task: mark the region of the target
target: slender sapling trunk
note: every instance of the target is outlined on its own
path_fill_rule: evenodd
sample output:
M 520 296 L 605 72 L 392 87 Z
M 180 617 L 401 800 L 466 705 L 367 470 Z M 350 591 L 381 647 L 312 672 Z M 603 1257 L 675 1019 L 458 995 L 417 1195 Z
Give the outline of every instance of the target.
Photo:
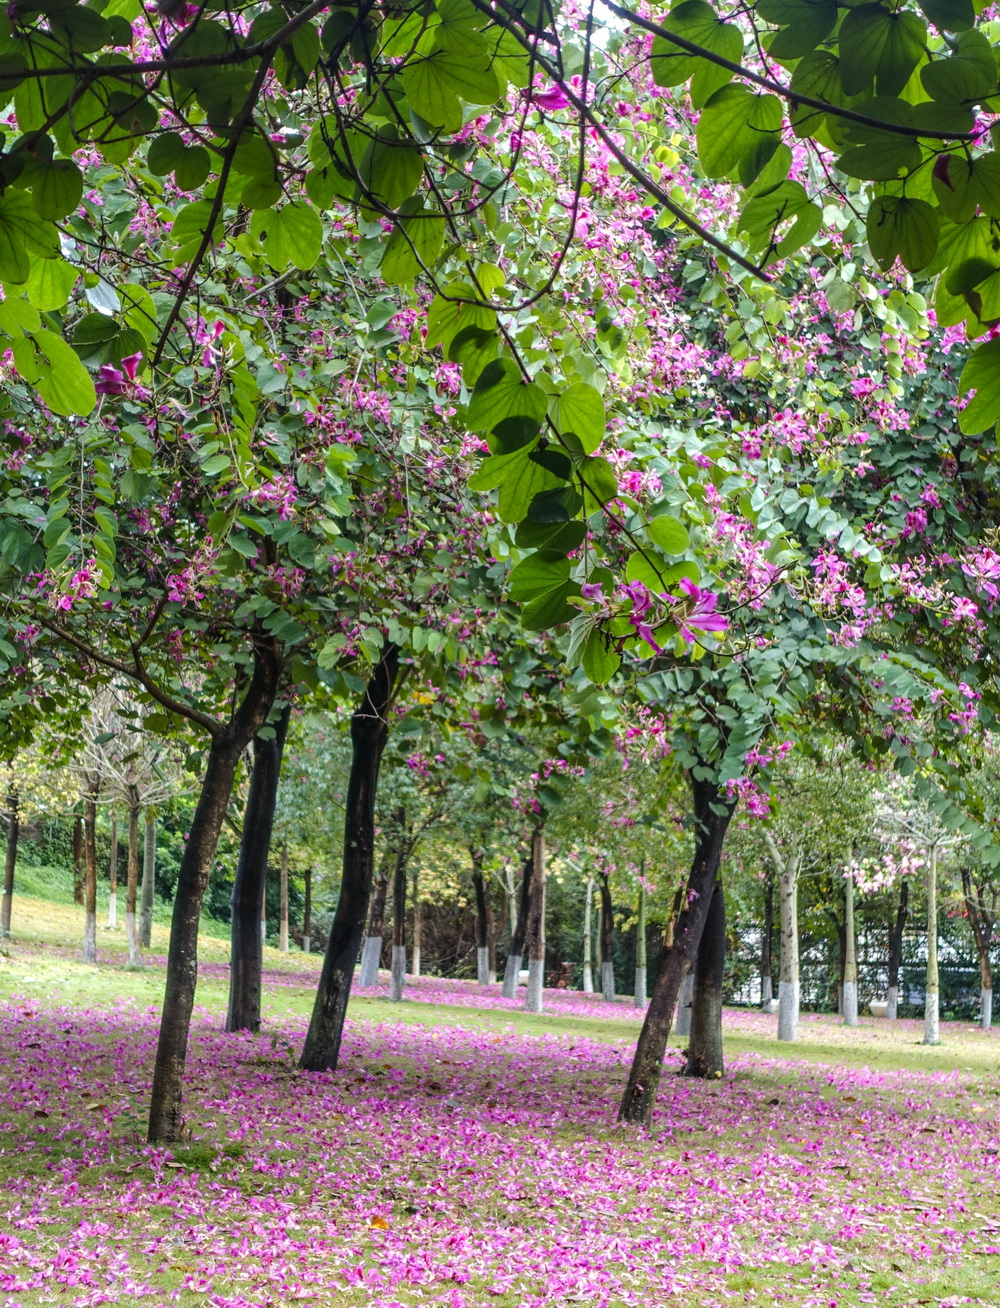
M 406 974 L 405 923 L 407 879 L 406 869 L 409 846 L 409 836 L 403 831 L 397 851 L 393 882 L 393 929 L 390 983 L 390 1000 L 397 1002 L 403 998 Z
M 774 869 L 768 866 L 766 874 L 764 904 L 764 918 L 761 945 L 761 1006 L 764 1011 L 771 1012 L 773 1000 L 773 960 L 772 943 L 774 916 Z
M 901 883 L 899 899 L 893 926 L 890 934 L 888 968 L 887 1006 L 886 1018 L 890 1020 L 897 1020 L 898 1014 L 899 976 L 905 927 L 908 916 L 909 882 L 904 879 Z
M 858 1026 L 858 981 L 854 908 L 854 878 L 852 866 L 853 851 L 851 851 L 845 879 L 845 958 L 843 992 L 843 1018 L 845 1026 Z
M 525 1004 L 526 1010 L 538 1013 L 542 1012 L 544 987 L 545 945 L 546 855 L 544 829 L 541 825 L 535 829 L 533 840 L 533 866 L 527 916 L 527 932 L 526 937 L 529 962 L 529 972 Z
M 138 883 L 138 843 L 139 809 L 137 788 L 130 787 L 128 811 L 127 858 L 125 917 L 125 926 L 129 965 L 134 967 L 140 963 L 138 936 L 136 918 L 136 903 Z
M 83 962 L 90 964 L 97 964 L 96 921 L 97 868 L 96 845 L 96 823 L 98 784 L 93 782 L 89 785 L 84 804 L 84 830 L 85 920 L 83 950 Z
M 3 894 L 0 903 L 0 938 L 11 937 L 12 904 L 20 827 L 19 820 L 19 805 L 18 792 L 12 785 L 7 791 L 7 810 L 8 816 Z
M 634 1007 L 644 1008 L 647 1001 L 646 897 L 645 885 L 640 882 L 636 936 L 636 960 L 634 994 Z
M 154 904 L 156 849 L 156 821 L 154 813 L 147 810 L 145 822 L 143 867 L 141 889 L 139 941 L 141 947 L 149 949 L 151 942 L 151 934 Z
M 117 813 L 112 811 L 111 820 L 111 843 L 109 865 L 109 895 L 107 929 L 116 929 L 117 923 L 118 837 L 118 826 Z
M 592 944 L 591 939 L 593 896 L 594 881 L 593 877 L 588 877 L 586 886 L 583 946 L 583 975 L 582 984 L 583 992 L 590 994 L 594 992 L 592 964 Z
M 927 903 L 927 957 L 925 997 L 924 1045 L 939 1045 L 939 978 L 938 955 L 937 888 L 936 843 L 932 843 L 929 852 Z
M 289 884 L 289 854 L 287 842 L 282 847 L 280 869 L 279 893 L 280 897 L 279 936 L 279 951 L 287 954 L 289 947 L 289 904 L 288 900 Z

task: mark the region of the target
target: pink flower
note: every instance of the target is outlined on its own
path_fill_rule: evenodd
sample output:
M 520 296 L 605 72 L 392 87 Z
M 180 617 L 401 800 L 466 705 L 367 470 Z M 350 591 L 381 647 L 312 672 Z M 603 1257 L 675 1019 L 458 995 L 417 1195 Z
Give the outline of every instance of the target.
M 550 112 L 554 112 L 568 107 L 570 102 L 564 91 L 557 86 L 547 90 L 531 92 L 531 102 L 541 109 Z

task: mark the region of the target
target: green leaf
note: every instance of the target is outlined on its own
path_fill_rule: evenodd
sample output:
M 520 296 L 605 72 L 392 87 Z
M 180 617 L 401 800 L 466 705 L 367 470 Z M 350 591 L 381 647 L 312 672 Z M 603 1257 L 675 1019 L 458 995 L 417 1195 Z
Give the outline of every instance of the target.
M 663 26 L 680 37 L 733 62 L 741 61 L 744 48 L 744 36 L 739 27 L 722 21 L 714 9 L 702 0 L 687 0 L 674 7 L 663 21 Z M 682 49 L 666 37 L 656 35 L 651 48 L 650 67 L 655 85 L 667 87 L 677 86 L 696 76 L 703 76 L 699 100 L 702 104 L 717 89 L 732 79 L 732 73 Z
M 194 257 L 201 245 L 211 216 L 213 206 L 211 202 L 206 200 L 199 200 L 183 206 L 175 215 L 170 235 L 170 244 L 171 256 L 178 264 L 187 262 Z M 224 232 L 221 216 L 217 216 L 211 237 L 212 244 L 216 245 L 221 242 Z
M 389 239 L 380 266 L 382 277 L 389 285 L 399 285 L 412 282 L 423 268 L 432 268 L 443 249 L 445 231 L 443 214 L 425 209 L 419 201 L 414 202 L 410 216 L 403 218 Z
M 757 13 L 767 21 L 779 25 L 780 29 L 767 43 L 768 55 L 781 62 L 793 61 L 810 53 L 829 36 L 837 20 L 838 10 L 835 1 L 814 3 L 801 0 L 763 0 L 757 6 Z
M 849 10 L 840 27 L 839 44 L 842 87 L 847 96 L 867 91 L 875 79 L 878 94 L 899 95 L 924 54 L 927 40 L 926 25 L 910 11 L 893 12 L 878 4 L 866 4 Z
M 976 16 L 973 0 L 919 0 L 920 7 L 930 22 L 943 31 L 957 32 L 974 27 Z
M 837 167 L 848 176 L 863 180 L 889 181 L 918 167 L 921 161 L 921 153 L 917 140 L 901 136 L 891 137 L 887 132 L 878 143 L 852 147 L 844 152 L 837 161 Z
M 313 266 L 319 257 L 324 234 L 322 220 L 314 207 L 303 202 L 293 201 L 277 209 L 256 210 L 251 220 L 251 234 L 262 243 L 267 260 L 276 271 L 283 271 L 290 265 L 306 271 Z
M 22 191 L 9 188 L 0 195 L 0 280 L 21 284 L 27 280 L 31 268 L 30 253 L 36 253 L 48 258 L 59 254 L 58 234 L 52 222 L 41 219 L 29 196 Z
M 179 191 L 194 191 L 202 185 L 208 176 L 211 166 L 211 156 L 204 146 L 192 146 L 184 149 L 174 166 L 174 179 Z
M 767 251 L 765 262 L 784 258 L 811 240 L 822 226 L 822 211 L 819 206 L 811 202 L 803 187 L 795 181 L 785 181 L 780 186 L 748 202 L 740 215 L 738 230 L 747 232 L 749 239 L 748 244 L 751 252 Z M 777 231 L 781 225 L 790 222 L 791 226 L 780 238 Z
M 605 436 L 606 418 L 604 402 L 599 392 L 587 383 L 574 383 L 551 402 L 550 413 L 554 427 L 561 435 L 576 435 L 585 454 L 593 454 Z
M 975 394 L 959 415 L 959 428 L 965 435 L 974 435 L 986 431 L 1000 419 L 1000 339 L 993 339 L 977 347 L 965 364 L 960 381 L 960 394 L 964 396 L 971 390 L 975 390 Z
M 579 584 L 569 580 L 571 565 L 569 560 L 557 552 L 542 550 L 528 556 L 515 566 L 509 577 L 509 593 L 512 599 L 525 604 L 521 617 L 522 625 L 529 630 L 544 630 L 574 618 L 579 610 L 567 602 L 570 595 L 578 596 L 580 592 Z
M 43 313 L 63 309 L 80 274 L 79 270 L 62 259 L 42 259 L 33 261 L 27 280 L 24 285 L 24 292 L 31 304 Z
M 940 220 L 936 209 L 925 201 L 887 195 L 874 198 L 869 207 L 867 221 L 868 242 L 874 258 L 883 270 L 887 270 L 899 256 L 907 270 L 913 271 L 929 265 L 937 250 L 940 231 Z
M 935 59 L 921 69 L 921 81 L 926 92 L 935 100 L 965 104 L 972 104 L 996 92 L 996 76 L 990 79 L 978 62 L 957 57 Z
M 468 485 L 474 491 L 486 491 L 494 489 L 498 490 L 498 511 L 503 522 L 519 522 L 525 517 L 532 502 L 539 495 L 549 490 L 564 487 L 566 480 L 530 458 L 531 448 L 527 446 L 513 453 L 488 457 L 477 471 L 469 478 Z
M 463 115 L 460 101 L 476 106 L 491 104 L 500 98 L 500 84 L 486 57 L 472 58 L 445 50 L 438 50 L 427 56 L 409 60 L 402 74 L 402 84 L 410 105 L 431 127 L 444 129 L 450 132 L 457 131 L 462 125 Z
M 64 218 L 75 211 L 80 203 L 83 191 L 83 175 L 77 165 L 70 159 L 59 159 L 50 161 L 31 170 L 31 193 L 35 209 L 42 218 L 52 220 Z
M 703 110 L 696 129 L 698 155 L 707 177 L 723 177 L 736 168 L 743 156 L 758 146 L 761 134 L 780 132 L 783 116 L 781 101 L 773 95 L 756 95 L 741 85 L 728 85 L 715 92 Z
M 225 454 L 218 453 L 211 456 L 202 463 L 201 467 L 203 472 L 206 476 L 213 477 L 227 470 L 231 467 L 231 459 Z M 231 538 L 230 544 L 234 544 Z
M 688 548 L 690 543 L 689 532 L 678 519 L 670 515 L 659 515 L 646 524 L 645 531 L 649 540 L 669 554 L 683 554 Z
M 149 172 L 155 176 L 165 176 L 172 172 L 182 157 L 186 148 L 182 137 L 177 132 L 166 132 L 151 140 L 146 155 L 146 166 Z
M 517 364 L 509 358 L 496 359 L 484 368 L 475 386 L 468 410 L 467 425 L 471 432 L 491 432 L 499 422 L 512 417 L 520 417 L 542 422 L 547 410 L 547 396 L 539 385 L 524 380 Z
M 97 399 L 93 380 L 74 350 L 62 337 L 42 328 L 34 334 L 34 342 L 43 359 L 35 385 L 40 395 L 52 412 L 64 416 L 87 416 L 95 407 Z
M 600 630 L 595 628 L 586 639 L 582 647 L 581 660 L 584 671 L 590 681 L 598 685 L 604 684 L 611 679 L 621 664 L 621 657 L 610 644 L 609 640 Z
M 358 173 L 365 188 L 377 203 L 391 210 L 397 210 L 414 192 L 419 184 L 423 169 L 423 155 L 411 142 L 400 138 L 393 132 L 385 131 L 369 146 L 358 168 Z

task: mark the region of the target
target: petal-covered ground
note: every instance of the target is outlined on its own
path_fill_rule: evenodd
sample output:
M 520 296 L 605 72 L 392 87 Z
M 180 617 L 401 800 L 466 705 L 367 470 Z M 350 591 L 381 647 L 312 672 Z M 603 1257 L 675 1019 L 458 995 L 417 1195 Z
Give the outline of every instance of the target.
M 652 1136 L 614 1126 L 617 1099 L 637 1029 L 634 1009 L 566 992 L 546 992 L 550 1029 L 518 1026 L 516 1006 L 469 983 L 424 979 L 408 988 L 408 1005 L 362 998 L 349 1024 L 341 1070 L 331 1075 L 295 1071 L 312 978 L 299 970 L 267 978 L 271 1005 L 264 1036 L 229 1036 L 220 1031 L 220 987 L 204 986 L 212 1003 L 195 1015 L 187 1094 L 190 1139 L 175 1149 L 148 1150 L 141 1137 L 159 1009 L 127 998 L 86 1008 L 40 997 L 38 986 L 24 985 L 0 1007 L 0 1305 L 205 1304 L 229 1308 L 297 1303 L 383 1308 L 440 1303 L 450 1308 L 765 1303 L 844 1308 L 848 1304 L 1000 1304 L 1000 1038 L 962 1031 L 955 1055 L 970 1062 L 951 1071 L 850 1065 L 779 1056 L 771 1019 L 750 1012 L 726 1014 L 735 1045 L 724 1081 L 710 1085 L 665 1075 Z M 879 1041 L 887 1026 L 869 1022 L 856 1033 L 814 1018 L 833 1042 Z M 919 1038 L 916 1025 L 902 1024 L 899 1045 Z M 600 1039 L 579 1032 L 598 1023 Z

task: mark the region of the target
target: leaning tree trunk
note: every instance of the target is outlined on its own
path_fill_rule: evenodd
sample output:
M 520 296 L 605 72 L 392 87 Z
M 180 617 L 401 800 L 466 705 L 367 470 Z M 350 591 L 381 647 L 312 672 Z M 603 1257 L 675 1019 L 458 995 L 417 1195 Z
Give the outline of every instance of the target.
M 592 943 L 591 939 L 593 895 L 594 882 L 593 877 L 588 877 L 586 888 L 584 924 L 582 989 L 584 993 L 592 994 L 594 990 L 593 981 L 592 958 Z
M 857 1027 L 858 1023 L 858 982 L 854 904 L 854 877 L 852 868 L 849 862 L 846 876 L 845 893 L 845 957 L 843 991 L 843 1020 L 845 1025 Z
M 85 918 L 83 952 L 83 962 L 90 964 L 97 964 L 96 917 L 97 874 L 96 839 L 96 824 L 98 785 L 93 782 L 89 787 L 84 803 L 84 898 Z
M 388 860 L 384 858 L 379 875 L 375 878 L 361 954 L 359 985 L 363 987 L 375 986 L 378 982 L 378 973 L 382 950 L 385 910 L 389 883 Z
M 927 958 L 925 996 L 924 1045 L 936 1045 L 940 1042 L 939 1031 L 939 982 L 938 945 L 936 844 L 932 844 L 929 853 L 927 900 Z
M 138 880 L 138 840 L 139 806 L 137 797 L 134 793 L 129 797 L 128 814 L 126 894 L 125 915 L 125 927 L 129 966 L 134 967 L 140 963 L 138 936 L 136 921 L 136 903 Z
M 502 993 L 503 998 L 512 999 L 516 997 L 527 928 L 528 910 L 534 866 L 534 855 L 527 857 L 524 864 L 516 925 L 512 921 L 512 932 L 510 946 L 506 962 Z
M 141 888 L 139 938 L 140 946 L 148 949 L 151 944 L 151 934 L 154 905 L 156 850 L 156 820 L 153 812 L 147 811 L 145 823 L 143 867 Z
M 17 789 L 12 785 L 8 790 L 7 799 L 8 819 L 3 894 L 0 903 L 0 939 L 11 936 L 12 900 L 14 888 L 19 835 L 19 803 Z
M 310 952 L 311 940 L 312 912 L 312 867 L 307 867 L 303 873 L 304 893 L 302 938 L 302 951 L 307 954 Z
M 886 1019 L 897 1020 L 898 1014 L 899 977 L 902 955 L 902 946 L 908 913 L 909 883 L 905 879 L 901 882 L 899 902 L 889 942 L 887 1001 Z
M 694 982 L 691 1010 L 691 1030 L 686 1064 L 682 1070 L 683 1075 L 711 1079 L 720 1079 L 724 1072 L 722 1026 L 723 988 L 726 947 L 725 899 L 721 880 L 717 879 L 692 973 Z
M 636 934 L 634 1000 L 634 1008 L 644 1008 L 647 1001 L 646 893 L 645 886 L 640 883 Z
M 115 929 L 117 924 L 118 840 L 118 824 L 117 813 L 113 812 L 111 816 L 111 843 L 109 865 L 109 895 L 107 929 Z
M 330 932 L 311 1020 L 299 1066 L 308 1070 L 336 1069 L 348 1001 L 372 889 L 375 828 L 374 813 L 380 763 L 388 735 L 388 719 L 398 672 L 398 647 L 389 643 L 371 675 L 363 697 L 351 720 L 352 761 L 347 792 L 342 876 L 339 899 Z
M 289 948 L 289 854 L 287 842 L 282 845 L 279 880 L 279 952 L 287 953 Z
M 403 996 L 406 974 L 405 923 L 407 878 L 407 860 L 410 849 L 410 839 L 404 830 L 397 850 L 393 881 L 393 930 L 390 972 L 390 1001 L 399 1002 Z
M 479 850 L 471 850 L 471 854 L 473 866 L 472 877 L 476 907 L 475 929 L 477 953 L 477 983 L 482 986 L 489 986 L 489 946 L 492 923 L 482 868 L 483 856 Z
M 224 727 L 217 724 L 211 738 L 204 778 L 179 867 L 173 906 L 162 1016 L 153 1074 L 148 1137 L 150 1143 L 179 1140 L 182 1127 L 183 1076 L 197 979 L 198 935 L 202 904 L 241 755 L 265 723 L 273 706 L 281 670 L 281 658 L 274 643 L 257 647 L 253 675 L 236 712 Z
M 286 704 L 268 736 L 258 732 L 253 741 L 253 763 L 248 790 L 236 872 L 231 897 L 231 953 L 230 988 L 225 1028 L 227 1032 L 246 1030 L 257 1033 L 260 1026 L 263 954 L 261 920 L 283 752 L 290 716 L 290 706 Z
M 605 1002 L 615 1003 L 615 986 L 613 952 L 613 909 L 610 891 L 608 874 L 601 872 L 599 876 L 599 890 L 601 898 L 601 971 L 602 997 Z
M 673 1015 L 684 974 L 691 966 L 698 949 L 708 914 L 721 858 L 725 836 L 735 804 L 715 780 L 700 780 L 689 774 L 697 832 L 697 843 L 687 885 L 686 905 L 676 924 L 673 943 L 665 951 L 641 1032 L 619 1110 L 619 1119 L 632 1123 L 650 1125 Z
M 529 972 L 525 1003 L 525 1009 L 539 1014 L 543 1008 L 545 949 L 546 857 L 544 827 L 538 826 L 533 834 L 533 867 L 527 916 L 527 932 L 526 936 L 529 962 Z
M 420 977 L 421 973 L 422 912 L 422 905 L 419 893 L 419 868 L 415 867 L 413 873 L 411 898 L 413 906 L 413 918 L 411 960 L 411 977 Z
M 773 959 L 772 944 L 774 913 L 774 870 L 768 867 L 765 886 L 764 917 L 761 946 L 761 1008 L 768 1013 L 772 1012 L 773 994 Z

